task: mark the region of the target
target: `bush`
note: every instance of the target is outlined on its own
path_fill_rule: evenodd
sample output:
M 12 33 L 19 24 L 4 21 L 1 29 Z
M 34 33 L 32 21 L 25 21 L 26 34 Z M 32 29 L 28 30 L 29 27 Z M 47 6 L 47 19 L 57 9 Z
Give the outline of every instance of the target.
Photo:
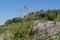
M 27 35 L 29 35 L 30 29 L 32 24 L 27 22 L 23 22 L 25 23 L 20 23 L 22 24 L 18 27 L 19 26 L 16 27 L 15 25 L 12 29 L 11 27 L 12 30 L 10 30 L 12 34 L 11 34 L 10 38 L 14 40 L 16 40 L 21 39 Z

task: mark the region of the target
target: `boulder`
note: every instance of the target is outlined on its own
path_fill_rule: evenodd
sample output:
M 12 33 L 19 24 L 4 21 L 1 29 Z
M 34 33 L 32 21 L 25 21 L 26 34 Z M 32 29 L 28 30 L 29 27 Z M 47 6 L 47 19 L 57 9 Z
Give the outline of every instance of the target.
M 56 26 L 56 22 L 54 21 L 49 21 L 45 22 L 39 23 L 36 24 L 38 25 L 34 26 L 32 31 L 34 31 L 38 33 L 39 35 L 46 36 L 52 36 L 56 34 L 57 33 L 58 33 L 55 28 Z

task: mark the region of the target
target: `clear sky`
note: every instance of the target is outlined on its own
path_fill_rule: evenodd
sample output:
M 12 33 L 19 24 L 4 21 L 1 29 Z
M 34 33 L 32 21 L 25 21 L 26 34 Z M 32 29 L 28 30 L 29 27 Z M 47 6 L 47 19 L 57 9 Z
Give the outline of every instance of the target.
M 4 22 L 8 19 L 10 19 L 14 17 L 22 16 L 29 12 L 38 10 L 43 9 L 43 10 L 50 9 L 60 9 L 60 0 L 0 0 L 0 24 L 4 24 Z M 21 11 L 21 8 L 22 10 L 24 5 L 26 5 L 28 8 L 28 10 L 25 10 Z

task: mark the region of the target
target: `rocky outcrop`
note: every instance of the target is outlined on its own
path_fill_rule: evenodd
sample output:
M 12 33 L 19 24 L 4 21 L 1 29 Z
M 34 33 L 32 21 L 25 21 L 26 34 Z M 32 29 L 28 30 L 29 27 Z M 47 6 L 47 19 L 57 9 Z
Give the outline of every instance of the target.
M 33 31 L 35 31 L 35 33 L 39 34 L 37 35 L 42 35 L 44 37 L 49 36 L 53 36 L 57 33 L 59 32 L 56 30 L 57 25 L 56 27 L 56 22 L 54 21 L 46 21 L 48 22 L 36 23 L 38 24 L 33 27 Z

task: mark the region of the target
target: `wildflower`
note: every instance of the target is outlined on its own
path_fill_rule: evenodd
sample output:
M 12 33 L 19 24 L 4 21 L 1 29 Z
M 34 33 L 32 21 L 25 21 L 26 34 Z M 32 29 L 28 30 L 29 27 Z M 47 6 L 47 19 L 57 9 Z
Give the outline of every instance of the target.
M 28 9 L 26 5 L 23 6 L 24 9 Z
M 30 17 L 30 14 L 25 15 L 29 17 Z

